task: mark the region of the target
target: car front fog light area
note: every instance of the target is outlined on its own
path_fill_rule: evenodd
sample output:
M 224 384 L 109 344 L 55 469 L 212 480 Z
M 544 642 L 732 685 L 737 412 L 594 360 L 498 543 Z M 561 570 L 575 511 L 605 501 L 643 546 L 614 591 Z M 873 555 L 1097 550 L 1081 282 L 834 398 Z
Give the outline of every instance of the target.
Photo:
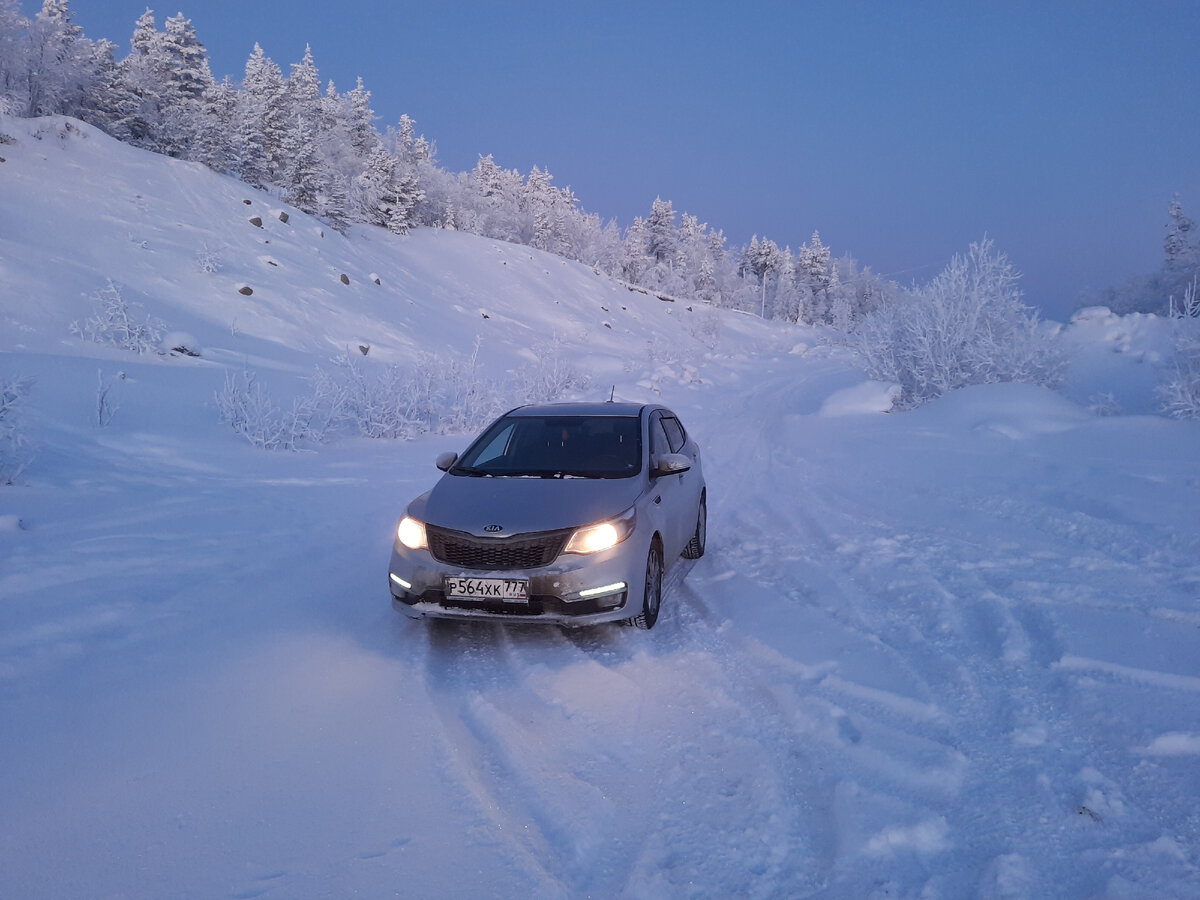
M 609 609 L 619 607 L 625 602 L 628 586 L 625 582 L 616 582 L 582 590 L 571 596 L 564 598 L 569 602 L 591 601 L 595 609 Z
M 617 582 L 615 583 L 580 591 L 578 596 L 582 599 L 587 599 L 607 594 L 616 593 L 626 590 L 627 586 L 625 582 Z

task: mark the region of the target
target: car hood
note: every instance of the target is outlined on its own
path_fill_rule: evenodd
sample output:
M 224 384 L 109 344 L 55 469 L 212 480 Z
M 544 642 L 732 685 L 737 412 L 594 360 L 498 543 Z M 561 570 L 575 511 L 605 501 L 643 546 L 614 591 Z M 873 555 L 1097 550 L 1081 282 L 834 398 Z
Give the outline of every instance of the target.
M 618 515 L 633 505 L 642 492 L 644 483 L 641 477 L 618 479 L 495 477 L 456 476 L 447 474 L 426 494 L 414 501 L 409 512 L 429 524 L 485 537 L 501 537 L 524 533 L 571 528 L 593 523 Z M 500 526 L 500 531 L 484 531 L 486 526 Z

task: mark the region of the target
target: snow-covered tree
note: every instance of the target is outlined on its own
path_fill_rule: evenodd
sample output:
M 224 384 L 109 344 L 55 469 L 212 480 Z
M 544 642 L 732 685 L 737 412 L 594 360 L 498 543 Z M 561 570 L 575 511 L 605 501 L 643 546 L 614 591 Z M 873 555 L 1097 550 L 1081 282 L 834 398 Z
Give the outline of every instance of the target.
M 9 73 L 4 76 L 10 87 L 6 92 L 9 105 L 17 107 L 19 113 L 26 116 L 61 114 L 80 116 L 85 106 L 85 99 L 95 87 L 98 77 L 94 44 L 83 36 L 82 28 L 75 23 L 67 0 L 44 0 L 41 10 L 17 37 L 11 60 L 0 63 Z M 0 22 L 8 29 L 20 23 L 19 16 L 11 8 L 0 14 Z
M 239 134 L 236 141 L 238 170 L 248 182 L 259 185 L 276 181 L 286 168 L 286 147 L 289 140 L 289 107 L 287 101 L 287 88 L 279 66 L 265 55 L 260 45 L 256 43 L 246 64 L 239 115 Z
M 358 156 L 364 160 L 368 159 L 381 142 L 375 126 L 375 115 L 370 105 L 370 92 L 365 89 L 362 78 L 359 77 L 353 90 L 348 94 L 350 137 L 351 143 Z
M 897 303 L 882 307 L 866 318 L 854 340 L 871 377 L 901 384 L 903 404 L 916 406 L 961 386 L 996 382 L 1019 382 L 1054 385 L 1062 374 L 1063 362 L 1059 349 L 1039 326 L 1036 314 L 1022 303 L 1017 274 L 1005 255 L 995 250 L 991 239 L 972 244 L 966 256 L 955 256 L 947 268 L 924 287 L 914 290 Z
M 809 324 L 827 324 L 830 320 L 831 288 L 833 284 L 834 274 L 831 262 L 831 249 L 822 243 L 818 232 L 814 231 L 809 243 L 799 249 L 794 268 L 794 277 L 801 294 L 801 320 Z
M 196 149 L 207 126 L 208 104 L 214 84 L 205 48 L 200 42 L 190 20 L 179 14 L 166 20 L 164 33 L 155 48 L 162 58 L 154 67 L 162 76 L 159 92 L 162 120 L 162 130 L 158 141 L 161 151 L 176 157 L 197 158 Z
M 25 42 L 30 21 L 22 14 L 17 0 L 0 0 L 0 115 L 24 113 L 27 105 L 22 98 L 26 89 Z
M 300 63 L 293 63 L 287 82 L 287 89 L 290 111 L 295 119 L 303 118 L 310 122 L 313 128 L 319 127 L 319 118 L 321 114 L 321 87 L 319 74 L 311 50 L 311 46 L 306 45 L 304 56 Z
M 362 216 L 368 223 L 382 226 L 397 234 L 406 234 L 414 224 L 413 213 L 422 196 L 414 175 L 399 173 L 396 158 L 379 146 L 371 155 L 366 169 L 358 178 L 356 184 L 359 208 Z
M 652 205 L 651 213 L 646 221 L 645 232 L 645 251 L 654 262 L 671 266 L 676 262 L 678 254 L 678 236 L 675 224 L 675 212 L 671 202 L 657 198 Z
M 1198 247 L 1196 241 L 1195 222 L 1184 214 L 1179 195 L 1175 193 L 1168 207 L 1167 233 L 1164 242 L 1165 264 L 1169 269 L 1191 267 L 1197 263 Z
M 282 179 L 284 190 L 283 198 L 297 208 L 314 215 L 320 215 L 320 189 L 324 180 L 322 162 L 317 150 L 312 127 L 306 119 L 298 118 L 295 123 L 289 136 L 286 156 L 287 160 Z
M 761 242 L 755 234 L 750 243 L 743 252 L 739 265 L 739 271 L 744 275 L 752 276 L 757 281 L 760 292 L 760 315 L 766 317 L 768 282 L 777 281 L 783 269 L 784 255 L 775 242 L 765 238 Z

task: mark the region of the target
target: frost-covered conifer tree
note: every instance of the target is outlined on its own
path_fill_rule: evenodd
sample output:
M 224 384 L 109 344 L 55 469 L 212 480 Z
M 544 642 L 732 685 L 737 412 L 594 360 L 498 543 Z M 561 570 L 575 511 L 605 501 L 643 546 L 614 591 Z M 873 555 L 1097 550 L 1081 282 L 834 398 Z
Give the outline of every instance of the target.
M 317 151 L 313 130 L 305 119 L 299 117 L 293 127 L 287 147 L 287 161 L 282 180 L 285 200 L 301 210 L 314 215 L 320 215 L 319 189 L 324 180 L 322 163 Z
M 809 243 L 798 251 L 794 272 L 795 278 L 802 297 L 800 318 L 807 324 L 827 324 L 830 318 L 830 292 L 833 276 L 830 248 L 822 244 L 819 233 L 814 231 Z
M 234 138 L 238 125 L 238 92 L 229 78 L 225 77 L 221 82 L 214 82 L 205 92 L 203 106 L 204 114 L 201 118 L 195 144 L 189 156 L 194 159 L 221 173 L 234 172 Z
M 259 185 L 277 182 L 286 167 L 286 148 L 289 138 L 289 112 L 287 89 L 279 66 L 267 57 L 257 42 L 246 64 L 239 115 L 238 163 L 240 171 L 248 182 Z
M 520 242 L 520 197 L 524 188 L 524 181 L 516 170 L 505 170 L 496 164 L 491 154 L 485 157 L 480 157 L 476 166 L 467 179 L 468 190 L 463 197 L 463 205 L 471 211 L 462 218 L 466 229 L 486 236 L 508 241 Z
M 162 131 L 157 142 L 162 152 L 172 156 L 196 159 L 201 157 L 198 150 L 208 123 L 210 92 L 214 85 L 205 48 L 198 38 L 191 21 L 179 14 L 166 20 L 164 32 L 153 48 L 160 57 L 153 68 L 162 78 L 159 90 L 162 120 Z
M 148 9 L 136 20 L 131 42 L 131 52 L 119 65 L 119 83 L 115 85 L 109 104 L 114 116 L 113 133 L 120 138 L 150 149 L 156 149 L 157 136 L 162 132 L 161 92 L 165 76 L 160 67 L 164 58 L 159 47 L 163 37 L 157 30 L 153 11 Z
M 756 234 L 743 253 L 740 264 L 741 271 L 754 277 L 758 283 L 760 295 L 760 316 L 766 317 L 768 289 L 773 282 L 777 283 L 784 266 L 784 254 L 775 242 L 765 238 L 760 242 Z
M 13 98 L 22 106 L 21 113 L 26 116 L 62 114 L 79 116 L 84 106 L 84 98 L 93 88 L 97 76 L 92 42 L 83 37 L 82 28 L 75 24 L 67 0 L 44 0 L 42 8 L 25 30 L 24 38 L 18 42 L 15 65 L 18 70 L 15 78 L 18 88 Z
M 362 160 L 367 160 L 380 145 L 380 139 L 374 123 L 375 115 L 370 105 L 370 92 L 365 89 L 362 78 L 359 77 L 353 90 L 348 94 L 350 138 L 355 151 Z
M 21 12 L 17 0 L 0 0 L 0 115 L 23 111 L 26 105 L 22 99 L 26 87 L 25 76 L 26 72 L 24 63 L 26 35 L 30 22 Z
M 406 234 L 413 224 L 413 212 L 420 198 L 420 190 L 413 175 L 397 173 L 397 159 L 379 146 L 372 154 L 366 169 L 356 181 L 360 214 L 368 223 L 382 226 L 397 234 Z
M 646 250 L 655 262 L 671 266 L 675 264 L 678 254 L 678 236 L 675 224 L 675 212 L 671 203 L 658 198 L 653 203 L 651 213 L 646 222 Z
M 309 121 L 315 130 L 318 126 L 321 109 L 321 94 L 319 74 L 311 50 L 311 46 L 306 45 L 304 57 L 300 63 L 293 63 L 287 82 L 287 89 L 290 106 L 290 111 L 295 119 L 303 118 Z
M 1184 214 L 1179 195 L 1175 193 L 1168 208 L 1168 222 L 1166 228 L 1167 232 L 1164 242 L 1165 263 L 1168 270 L 1194 269 L 1200 261 L 1200 247 L 1196 242 L 1197 237 L 1195 222 Z

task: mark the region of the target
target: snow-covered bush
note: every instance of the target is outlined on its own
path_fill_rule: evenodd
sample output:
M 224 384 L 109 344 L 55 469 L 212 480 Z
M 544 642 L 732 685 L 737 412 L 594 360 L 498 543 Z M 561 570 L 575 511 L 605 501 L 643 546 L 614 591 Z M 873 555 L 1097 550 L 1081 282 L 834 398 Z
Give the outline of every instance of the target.
M 899 383 L 903 390 L 901 406 L 913 407 L 962 386 L 998 382 L 1021 382 L 1053 386 L 1060 379 L 1066 361 L 1052 338 L 1040 327 L 1036 314 L 1021 302 L 1017 273 L 1002 253 L 997 252 L 989 239 L 971 245 L 967 256 L 955 256 L 947 268 L 924 287 L 910 291 L 896 303 L 882 306 L 864 319 L 850 341 L 865 361 L 868 375 L 877 380 Z
M 1163 410 L 1173 416 L 1181 418 L 1200 418 L 1200 319 L 1188 317 L 1175 320 L 1178 328 L 1174 341 L 1174 352 L 1164 382 L 1158 389 Z
M 336 359 L 334 373 L 319 370 L 314 379 L 314 408 L 321 411 L 331 430 L 346 425 L 366 437 L 407 439 L 425 433 L 457 433 L 475 430 L 500 412 L 502 391 L 498 385 L 480 376 L 477 364 L 479 341 L 468 359 L 429 353 L 422 354 L 412 369 L 388 365 L 370 376 L 368 363 L 347 353 Z
M 364 436 L 374 438 L 408 438 L 427 430 L 425 424 L 428 414 L 422 390 L 405 377 L 402 369 L 393 365 L 385 366 L 371 376 L 364 365 L 346 353 L 336 359 L 334 373 L 319 370 L 314 377 L 313 409 L 320 412 L 329 431 L 347 423 Z
M 112 344 L 122 349 L 142 354 L 156 351 L 162 340 L 165 324 L 151 316 L 142 321 L 135 320 L 131 305 L 123 296 L 120 290 L 110 278 L 106 288 L 97 293 L 93 299 L 98 313 L 81 323 L 75 321 L 70 327 L 71 332 L 84 339 L 103 344 Z
M 472 355 L 464 360 L 456 358 L 445 359 L 437 357 L 425 361 L 438 366 L 443 387 L 442 430 L 449 433 L 463 433 L 476 431 L 496 417 L 502 411 L 504 392 L 502 386 L 490 379 L 484 378 L 479 371 L 478 359 L 483 340 L 478 335 L 474 342 Z
M 468 360 L 425 353 L 411 370 L 393 365 L 374 367 L 368 362 L 347 352 L 336 358 L 331 369 L 318 368 L 310 380 L 311 390 L 295 400 L 289 413 L 281 411 L 251 373 L 243 372 L 239 378 L 227 374 L 223 389 L 215 396 L 221 420 L 260 449 L 296 449 L 305 444 L 321 444 L 332 434 L 347 431 L 371 438 L 409 439 L 425 433 L 458 433 L 475 431 L 500 413 L 505 390 L 479 375 L 476 363 L 479 346 Z
M 557 338 L 532 348 L 538 360 L 521 367 L 515 374 L 514 395 L 523 403 L 551 402 L 557 400 L 569 391 L 586 389 L 590 384 L 590 379 L 562 356 L 561 343 Z
M 0 377 L 0 485 L 12 484 L 28 464 L 28 443 L 21 427 L 20 408 L 32 386 L 32 379 L 22 376 Z
M 1169 297 L 1168 312 L 1170 318 L 1200 318 L 1200 274 L 1192 277 L 1192 281 L 1184 286 L 1182 300 L 1177 302 L 1174 296 Z
M 721 318 L 713 309 L 705 309 L 698 312 L 688 320 L 687 329 L 690 335 L 710 350 L 715 350 L 719 343 L 721 332 Z
M 205 242 L 196 254 L 196 261 L 199 271 L 206 274 L 217 274 L 221 269 L 223 264 L 223 260 L 217 251 L 212 248 Z
M 294 449 L 295 443 L 285 418 L 263 387 L 258 383 L 254 374 L 244 370 L 239 377 L 227 372 L 222 390 L 218 391 L 215 396 L 221 422 L 229 425 L 234 431 L 247 439 L 253 446 L 263 449 Z

